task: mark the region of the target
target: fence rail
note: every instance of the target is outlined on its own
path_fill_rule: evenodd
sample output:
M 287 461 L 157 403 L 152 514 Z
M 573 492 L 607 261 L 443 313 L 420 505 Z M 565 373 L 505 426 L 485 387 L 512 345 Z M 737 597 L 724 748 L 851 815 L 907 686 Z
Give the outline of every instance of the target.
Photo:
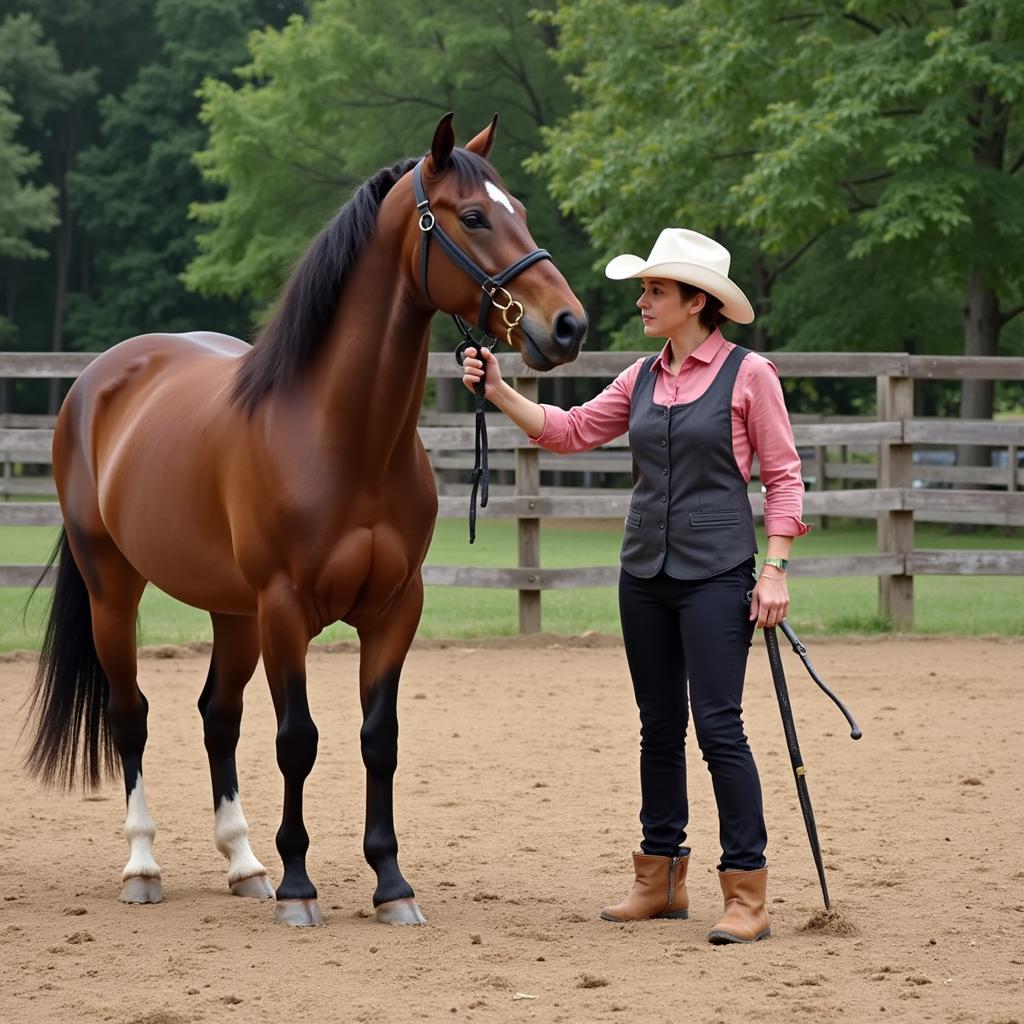
M 900 626 L 913 623 L 913 577 L 940 574 L 1024 575 L 1024 551 L 914 550 L 914 520 L 1024 526 L 1024 492 L 1018 454 L 1024 447 L 1024 421 L 967 421 L 913 416 L 913 380 L 1024 380 L 1024 359 L 916 356 L 900 353 L 774 353 L 770 356 L 783 377 L 875 378 L 879 412 L 875 418 L 793 416 L 794 438 L 805 455 L 803 476 L 815 486 L 805 494 L 805 515 L 874 518 L 878 525 L 877 553 L 832 557 L 794 557 L 791 570 L 796 577 L 877 576 L 880 611 Z M 520 631 L 540 629 L 542 590 L 615 585 L 617 565 L 548 570 L 540 566 L 541 520 L 623 518 L 629 503 L 628 489 L 541 486 L 541 471 L 563 474 L 628 474 L 632 462 L 624 435 L 592 453 L 558 457 L 532 448 L 518 429 L 495 414 L 489 430 L 492 469 L 512 475 L 512 485 L 495 482 L 484 518 L 517 520 L 520 563 L 515 567 L 426 566 L 423 579 L 430 585 L 510 588 L 519 591 Z M 53 418 L 7 414 L 0 415 L 0 455 L 5 467 L 0 492 L 7 496 L 47 496 L 55 493 L 51 478 L 14 476 L 14 464 L 49 464 Z M 425 410 L 419 433 L 439 475 L 467 465 L 475 434 L 469 416 Z M 92 354 L 0 353 L 0 378 L 75 378 L 96 357 Z M 1007 450 L 1006 467 L 915 464 L 913 452 L 966 444 Z M 584 353 L 577 361 L 549 372 L 556 377 L 608 379 L 632 364 L 642 353 Z M 55 502 L 0 502 L 0 525 L 60 525 L 61 513 Z M 536 398 L 539 374 L 525 366 L 517 355 L 501 355 L 502 372 L 528 397 Z M 0 586 L 28 586 L 51 581 L 40 565 L 0 565 Z M 441 517 L 463 517 L 467 509 L 459 485 L 442 484 L 438 510 Z M 437 380 L 461 375 L 449 354 L 430 354 L 427 374 Z M 753 489 L 749 496 L 755 516 L 763 514 L 763 495 Z M 969 486 L 958 490 L 929 488 L 927 484 Z M 875 486 L 849 488 L 851 481 Z M 829 461 L 835 448 L 840 459 Z

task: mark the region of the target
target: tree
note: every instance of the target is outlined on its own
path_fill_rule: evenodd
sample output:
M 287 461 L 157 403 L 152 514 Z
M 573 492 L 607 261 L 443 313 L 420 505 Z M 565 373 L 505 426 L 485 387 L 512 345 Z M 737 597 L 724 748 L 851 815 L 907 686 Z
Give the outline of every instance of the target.
M 457 112 L 456 125 L 465 138 L 479 130 L 496 110 L 501 114 L 497 160 L 510 186 L 528 206 L 534 235 L 554 252 L 564 270 L 590 278 L 589 260 L 580 251 L 578 231 L 561 217 L 539 181 L 524 173 L 519 164 L 540 144 L 539 129 L 565 113 L 569 94 L 549 54 L 545 28 L 523 18 L 519 7 L 489 0 L 439 0 L 429 5 L 412 5 L 400 0 L 320 0 L 307 18 L 293 17 L 284 29 L 259 32 L 250 39 L 251 62 L 237 71 L 239 82 L 209 81 L 204 87 L 203 119 L 210 131 L 209 146 L 197 156 L 207 181 L 225 190 L 222 198 L 193 205 L 193 214 L 205 229 L 199 240 L 201 253 L 185 275 L 190 286 L 206 294 L 251 295 L 265 304 L 275 295 L 284 274 L 308 240 L 356 186 L 380 166 L 426 150 L 436 119 L 449 109 Z
M 10 94 L 0 89 L 0 261 L 39 259 L 47 253 L 31 240 L 32 233 L 49 231 L 56 223 L 54 204 L 55 192 L 51 187 L 34 185 L 26 178 L 39 165 L 39 157 L 14 141 L 14 132 L 21 118 L 10 109 Z M 14 326 L 11 317 L 14 311 L 15 295 L 10 280 L 6 298 L 6 316 L 0 316 L 0 342 L 13 336 Z
M 226 74 L 244 59 L 247 33 L 264 22 L 259 0 L 155 0 L 154 17 L 160 49 L 121 94 L 104 97 L 100 105 L 102 141 L 81 154 L 72 181 L 73 206 L 93 242 L 93 280 L 89 290 L 73 296 L 68 326 L 78 348 L 101 349 L 123 338 L 149 330 L 217 329 L 229 333 L 247 333 L 249 308 L 245 302 L 206 299 L 186 290 L 179 278 L 194 255 L 197 226 L 188 219 L 189 203 L 213 198 L 210 188 L 202 182 L 191 157 L 206 141 L 199 119 L 198 89 L 206 76 Z M 279 4 L 268 13 L 279 18 Z
M 1013 0 L 954 0 L 948 5 L 868 0 L 811 4 L 772 0 L 690 0 L 683 4 L 565 0 L 555 12 L 565 60 L 580 67 L 574 80 L 580 107 L 547 135 L 543 166 L 563 209 L 579 217 L 604 255 L 653 236 L 657 228 L 674 221 L 725 237 L 754 281 L 767 332 L 808 345 L 813 339 L 799 324 L 814 320 L 813 336 L 853 341 L 851 324 L 868 347 L 946 348 L 952 327 L 935 323 L 936 310 L 950 311 L 951 295 L 964 305 L 961 347 L 967 354 L 995 354 L 1001 328 L 1021 312 L 1024 193 L 1018 172 L 1024 164 L 1024 135 L 1014 115 L 1024 90 L 1024 7 Z M 991 416 L 991 384 L 970 381 L 964 386 L 963 415 Z
M 88 287 L 90 262 L 86 240 L 78 227 L 70 201 L 68 182 L 79 152 L 94 140 L 99 129 L 95 98 L 105 92 L 120 90 L 148 49 L 151 40 L 149 0 L 22 0 L 20 5 L 41 29 L 38 50 L 52 51 L 56 58 L 47 65 L 54 73 L 51 78 L 60 88 L 51 90 L 39 118 L 23 121 L 21 142 L 42 156 L 36 177 L 38 184 L 48 183 L 55 188 L 59 223 L 48 239 L 49 259 L 32 270 L 23 263 L 13 266 L 21 298 L 18 320 L 25 346 L 36 348 L 45 343 L 53 352 L 65 349 L 67 297 L 70 289 Z M 55 413 L 60 397 L 57 380 L 50 381 L 48 409 Z M 24 94 L 15 91 L 16 108 L 20 110 Z M 30 68 L 33 61 L 20 58 L 16 65 Z
M 5 318 L 0 321 L 0 336 L 16 337 L 14 321 L 17 302 L 17 266 L 22 261 L 44 259 L 47 253 L 36 236 L 50 232 L 58 223 L 56 208 L 57 190 L 51 185 L 38 182 L 37 173 L 42 162 L 41 155 L 18 141 L 18 127 L 26 120 L 30 128 L 39 128 L 51 111 L 90 91 L 91 81 L 88 75 L 68 75 L 63 71 L 58 54 L 52 44 L 43 41 L 41 26 L 29 14 L 8 15 L 0 24 L 0 263 L 5 269 Z
M 849 252 L 854 259 L 873 259 L 890 249 L 902 252 L 901 277 L 912 285 L 919 269 L 958 291 L 963 301 L 963 353 L 996 356 L 1001 329 L 1023 311 L 1024 267 L 1018 257 L 1024 240 L 1024 181 L 1016 174 L 1024 164 L 1024 132 L 1014 116 L 1024 98 L 1024 7 L 1013 0 L 954 0 L 947 6 L 867 1 L 793 17 L 792 57 L 828 70 L 816 75 L 799 97 L 768 105 L 759 123 L 766 143 L 736 193 L 745 207 L 743 222 L 764 231 L 767 246 L 793 245 L 794 237 L 830 224 L 851 224 L 855 230 Z M 960 410 L 964 417 L 992 417 L 992 382 L 966 381 Z

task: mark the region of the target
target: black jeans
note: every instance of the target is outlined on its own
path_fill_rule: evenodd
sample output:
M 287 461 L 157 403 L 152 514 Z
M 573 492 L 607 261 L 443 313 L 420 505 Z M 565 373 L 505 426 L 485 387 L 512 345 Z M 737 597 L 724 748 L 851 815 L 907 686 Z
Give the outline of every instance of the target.
M 765 866 L 764 852 L 767 840 L 758 772 L 743 729 L 741 703 L 747 657 L 754 628 L 745 597 L 753 585 L 753 557 L 727 572 L 703 580 L 681 581 L 663 574 L 643 580 L 621 570 L 619 588 L 620 615 L 626 652 L 641 722 L 640 770 L 644 853 L 673 856 L 683 853 L 689 814 L 686 782 L 685 739 L 691 707 L 696 737 L 710 772 L 718 810 L 722 855 L 718 870 L 754 870 Z

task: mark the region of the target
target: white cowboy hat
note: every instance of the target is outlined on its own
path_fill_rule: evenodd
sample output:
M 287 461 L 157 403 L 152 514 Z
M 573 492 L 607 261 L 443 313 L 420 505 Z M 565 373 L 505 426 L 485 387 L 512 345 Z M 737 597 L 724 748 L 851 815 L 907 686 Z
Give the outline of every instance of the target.
M 737 323 L 746 324 L 754 320 L 753 308 L 741 289 L 728 277 L 731 258 L 728 250 L 710 237 L 688 229 L 678 228 L 665 228 L 660 234 L 647 260 L 632 254 L 625 254 L 615 257 L 606 265 L 606 277 L 617 280 L 646 277 L 667 278 L 691 285 L 716 297 L 723 303 L 722 314 Z

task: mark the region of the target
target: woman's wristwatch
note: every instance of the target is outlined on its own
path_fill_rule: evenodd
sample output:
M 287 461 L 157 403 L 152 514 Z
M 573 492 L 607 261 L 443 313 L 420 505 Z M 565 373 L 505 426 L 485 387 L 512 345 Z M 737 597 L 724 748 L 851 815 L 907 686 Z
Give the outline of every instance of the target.
M 771 566 L 776 568 L 783 572 L 788 571 L 789 559 L 778 557 L 766 557 L 763 562 L 764 566 Z

